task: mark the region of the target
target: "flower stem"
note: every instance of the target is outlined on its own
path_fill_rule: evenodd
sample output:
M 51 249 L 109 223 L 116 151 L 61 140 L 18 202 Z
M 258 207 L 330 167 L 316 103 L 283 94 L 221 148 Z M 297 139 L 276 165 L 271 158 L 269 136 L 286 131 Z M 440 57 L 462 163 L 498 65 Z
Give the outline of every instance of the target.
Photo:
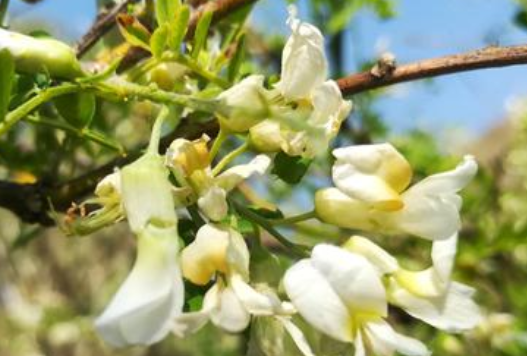
M 224 130 L 220 127 L 218 134 L 215 139 L 210 151 L 209 155 L 211 162 L 216 157 L 222 144 L 224 143 L 228 136 L 226 134 Z
M 236 210 L 241 216 L 250 221 L 255 223 L 263 228 L 279 241 L 283 245 L 296 255 L 300 257 L 304 257 L 308 256 L 308 248 L 304 246 L 296 244 L 290 241 L 273 227 L 271 223 L 266 219 L 262 217 L 256 213 L 247 208 L 243 205 L 233 200 L 230 200 L 232 204 Z
M 107 148 L 117 151 L 122 155 L 126 155 L 124 148 L 117 142 L 101 133 L 87 128 L 79 129 L 73 126 L 61 122 L 56 120 L 43 118 L 39 116 L 33 115 L 28 115 L 23 120 L 31 123 L 55 128 L 71 134 L 81 138 L 85 138 Z
M 273 225 L 283 225 L 294 224 L 308 220 L 313 219 L 317 217 L 316 214 L 315 210 L 313 210 L 308 212 L 297 215 L 296 215 L 281 219 L 276 219 L 268 221 Z
M 36 108 L 46 102 L 56 97 L 81 90 L 79 85 L 70 83 L 66 83 L 58 86 L 45 89 L 38 93 L 38 94 L 7 114 L 4 120 L 0 122 L 0 136 L 7 132 L 10 128 L 25 117 Z
M 162 106 L 160 111 L 156 119 L 152 128 L 151 136 L 148 148 L 148 152 L 152 154 L 158 154 L 162 126 L 165 120 L 169 114 L 169 110 L 166 106 Z
M 239 155 L 246 151 L 249 146 L 249 144 L 246 140 L 243 144 L 228 154 L 213 168 L 212 172 L 213 176 L 215 176 L 219 174 L 223 169 Z

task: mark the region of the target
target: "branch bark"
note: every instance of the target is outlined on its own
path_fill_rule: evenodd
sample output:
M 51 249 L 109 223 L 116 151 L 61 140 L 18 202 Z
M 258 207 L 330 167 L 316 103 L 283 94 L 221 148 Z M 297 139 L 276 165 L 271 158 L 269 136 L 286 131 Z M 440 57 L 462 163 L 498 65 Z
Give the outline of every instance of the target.
M 101 13 L 97 18 L 95 22 L 92 26 L 79 42 L 76 47 L 76 53 L 79 58 L 86 54 L 97 42 L 100 38 L 106 34 L 115 24 L 115 19 L 118 14 L 124 12 L 129 4 L 133 3 L 139 0 L 126 0 L 116 5 L 106 13 Z
M 382 87 L 389 86 L 399 83 L 461 72 L 490 68 L 502 67 L 516 65 L 527 64 L 527 45 L 518 45 L 520 46 L 500 47 L 489 47 L 465 53 L 423 60 L 418 62 L 397 66 L 393 71 L 389 72 L 382 76 L 376 76 L 371 71 L 353 74 L 336 81 L 338 85 L 344 95 L 350 95 L 359 93 Z

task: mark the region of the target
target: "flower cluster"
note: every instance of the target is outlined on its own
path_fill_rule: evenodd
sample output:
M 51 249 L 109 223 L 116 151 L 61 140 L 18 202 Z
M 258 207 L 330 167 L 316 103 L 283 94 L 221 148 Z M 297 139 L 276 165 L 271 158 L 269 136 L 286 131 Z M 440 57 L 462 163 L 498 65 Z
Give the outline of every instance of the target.
M 155 343 L 171 333 L 181 338 L 195 332 L 209 322 L 226 331 L 234 333 L 244 331 L 253 320 L 267 320 L 278 323 L 304 355 L 316 355 L 295 318 L 303 318 L 311 329 L 341 342 L 354 344 L 355 355 L 392 355 L 395 351 L 408 355 L 429 355 L 429 350 L 420 341 L 397 333 L 388 322 L 389 305 L 398 307 L 413 317 L 442 330 L 458 332 L 472 328 L 481 320 L 480 312 L 473 300 L 474 289 L 451 279 L 460 224 L 461 197 L 457 193 L 470 182 L 478 169 L 475 160 L 469 155 L 453 170 L 433 175 L 413 185 L 411 165 L 393 146 L 387 143 L 345 147 L 333 150 L 335 161 L 332 171 L 334 187 L 319 190 L 314 197 L 315 215 L 321 222 L 356 231 L 415 236 L 432 241 L 430 267 L 421 271 L 408 271 L 389 253 L 370 239 L 355 234 L 339 245 L 319 243 L 310 250 L 301 246 L 302 258 L 285 270 L 280 284 L 253 282 L 253 249 L 260 249 L 259 230 L 264 229 L 277 234 L 267 219 L 250 210 L 246 215 L 233 204 L 231 193 L 252 175 L 264 175 L 272 165 L 274 153 L 281 151 L 288 155 L 309 157 L 328 150 L 330 141 L 338 132 L 341 123 L 351 109 L 351 103 L 343 99 L 335 82 L 328 79 L 323 36 L 315 26 L 299 21 L 292 10 L 288 23 L 292 31 L 283 52 L 281 80 L 272 88 L 266 89 L 263 76 L 251 75 L 218 96 L 230 114 L 219 117 L 221 132 L 210 149 L 210 137 L 204 136 L 196 140 L 176 139 L 162 157 L 157 151 L 162 122 L 168 111 L 163 109 L 154 127 L 149 150 L 140 159 L 107 177 L 97 186 L 95 202 L 103 206 L 76 224 L 74 232 L 94 229 L 125 218 L 137 239 L 137 258 L 130 274 L 96 323 L 97 330 L 107 342 L 115 346 Z M 246 138 L 246 142 L 218 161 L 216 157 L 223 139 L 229 132 Z M 204 289 L 201 307 L 191 308 L 185 304 L 185 284 L 192 284 Z M 195 226 L 190 239 L 183 241 L 177 223 L 182 217 L 189 218 L 182 210 L 186 208 Z M 250 162 L 225 168 L 249 148 L 258 153 Z M 241 228 L 241 218 L 252 224 L 252 234 Z M 286 246 L 296 245 L 288 240 Z

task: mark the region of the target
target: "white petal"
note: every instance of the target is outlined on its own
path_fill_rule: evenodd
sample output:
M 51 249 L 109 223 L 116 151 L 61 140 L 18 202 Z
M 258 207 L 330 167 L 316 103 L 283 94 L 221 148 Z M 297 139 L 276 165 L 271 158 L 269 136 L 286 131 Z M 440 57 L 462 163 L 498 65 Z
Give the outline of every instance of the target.
M 295 344 L 304 356 L 315 356 L 308 343 L 307 340 L 302 332 L 289 318 L 285 317 L 276 317 L 282 324 L 291 337 Z
M 218 185 L 225 190 L 229 191 L 235 188 L 240 183 L 254 174 L 262 175 L 266 172 L 269 167 L 271 163 L 271 159 L 266 155 L 262 154 L 253 158 L 249 163 L 236 166 L 226 170 L 218 176 L 215 180 Z
M 453 170 L 428 177 L 406 191 L 403 195 L 405 208 L 387 217 L 394 226 L 403 231 L 429 239 L 435 240 L 446 239 L 458 231 L 461 226 L 459 211 L 461 204 L 461 199 L 456 193 L 469 183 L 477 171 L 477 165 L 472 156 L 466 156 L 463 162 Z
M 174 317 L 181 312 L 184 300 L 184 289 L 182 280 L 176 260 L 178 237 L 175 228 L 161 229 L 149 225 L 146 231 L 138 235 L 138 254 L 133 269 L 102 315 L 96 320 L 95 325 L 101 337 L 114 346 L 119 347 L 138 344 L 151 344 L 160 340 L 170 331 L 171 323 Z
M 366 315 L 387 316 L 387 306 L 386 293 L 380 277 L 371 263 L 365 258 L 359 255 L 331 245 L 319 244 L 313 249 L 311 263 L 326 279 L 340 298 L 355 316 L 360 315 Z
M 231 228 L 229 230 L 229 244 L 227 250 L 226 259 L 228 266 L 229 273 L 234 273 L 238 274 L 247 280 L 249 277 L 249 272 L 250 254 L 246 243 L 242 235 L 237 231 Z
M 121 176 L 118 171 L 108 175 L 101 180 L 97 185 L 95 190 L 95 194 L 100 197 L 107 196 L 114 194 L 121 195 Z
M 342 192 L 336 188 L 326 188 L 316 192 L 315 199 L 315 209 L 318 218 L 327 223 L 342 227 L 367 231 L 375 230 L 377 226 L 373 219 L 372 209 L 367 205 L 361 201 L 352 198 Z
M 169 173 L 167 169 L 164 165 L 161 156 L 148 153 L 120 170 L 121 176 L 123 204 L 130 227 L 133 232 L 137 233 L 143 229 L 150 221 L 162 226 L 174 225 L 178 222 L 174 207 L 174 202 L 172 194 L 172 186 L 168 178 Z
M 453 170 L 433 175 L 426 178 L 414 185 L 411 189 L 416 193 L 434 195 L 440 195 L 456 193 L 465 187 L 473 178 L 477 172 L 477 164 L 473 156 L 466 155 L 459 165 Z
M 196 332 L 204 326 L 208 321 L 210 317 L 210 312 L 214 309 L 218 308 L 220 287 L 217 283 L 208 290 L 204 297 L 203 302 L 202 309 L 196 312 L 184 313 L 176 317 L 173 324 L 172 331 L 175 335 L 182 338 L 190 335 Z
M 377 209 L 392 211 L 402 208 L 400 193 L 407 187 L 410 182 L 412 174 L 411 167 L 404 157 L 391 145 L 387 144 L 363 145 L 351 146 L 334 150 L 333 154 L 336 158 L 332 174 L 335 185 L 342 191 L 352 197 L 374 205 Z
M 323 128 L 328 140 L 332 138 L 338 133 L 341 123 L 347 116 L 351 109 L 351 102 L 349 101 L 343 100 L 341 91 L 335 81 L 331 80 L 328 80 L 314 90 L 313 97 L 313 112 L 309 119 L 309 124 L 314 127 L 319 127 Z
M 378 356 L 391 356 L 395 350 L 402 354 L 410 356 L 427 356 L 431 354 L 425 345 L 418 340 L 396 333 L 390 325 L 383 320 L 372 322 L 368 322 L 365 326 L 365 334 L 370 342 L 372 349 L 372 353 Z
M 280 311 L 281 305 L 280 301 L 276 295 L 260 293 L 243 280 L 239 275 L 235 274 L 229 279 L 230 285 L 236 294 L 238 298 L 243 304 L 245 308 L 250 314 L 259 316 L 266 315 L 273 315 L 275 312 Z
M 379 246 L 368 239 L 360 236 L 352 236 L 343 246 L 343 248 L 349 251 L 363 256 L 369 260 L 379 271 L 380 274 L 392 274 L 400 268 L 396 259 L 386 251 Z
M 324 39 L 320 31 L 313 25 L 299 21 L 294 13 L 290 11 L 290 17 L 288 21 L 292 31 L 292 35 L 289 38 L 284 48 L 282 58 L 281 79 L 277 86 L 285 97 L 290 100 L 305 99 L 309 99 L 313 90 L 324 82 L 327 76 L 328 66 L 324 51 Z
M 413 294 L 420 297 L 442 297 L 447 291 L 449 287 L 452 269 L 457 248 L 457 233 L 445 240 L 434 241 L 432 249 L 432 267 L 422 271 L 415 272 L 402 269 L 396 272 L 394 275 L 398 283 L 404 288 Z
M 481 322 L 481 314 L 479 308 L 472 299 L 474 291 L 472 288 L 457 282 L 452 282 L 449 289 L 444 296 L 435 298 L 423 298 L 416 296 L 404 289 L 395 286 L 390 295 L 393 303 L 399 306 L 411 315 L 437 328 L 451 332 L 457 332 L 470 329 L 474 327 Z
M 198 206 L 203 213 L 204 213 L 206 217 L 213 221 L 219 221 L 223 219 L 227 215 L 228 211 L 228 205 L 226 199 L 226 194 L 225 190 L 217 186 L 211 186 L 198 200 Z
M 316 329 L 321 332 L 332 337 L 337 340 L 345 342 L 352 342 L 351 317 L 347 308 L 332 287 L 329 282 L 321 272 L 314 267 L 309 259 L 305 259 L 298 262 L 289 269 L 286 273 L 283 281 L 286 292 L 292 302 L 302 317 Z
M 446 239 L 453 235 L 461 228 L 461 224 L 458 205 L 441 197 L 417 194 L 413 194 L 411 187 L 403 196 L 404 208 L 399 211 L 384 214 L 384 222 L 396 230 L 405 232 L 431 240 L 437 240 Z
M 218 295 L 218 300 L 215 308 L 211 310 L 210 314 L 211 320 L 215 325 L 229 332 L 241 332 L 249 325 L 250 319 L 250 315 L 243 305 L 243 304 L 237 296 L 233 289 L 229 287 L 220 288 Z

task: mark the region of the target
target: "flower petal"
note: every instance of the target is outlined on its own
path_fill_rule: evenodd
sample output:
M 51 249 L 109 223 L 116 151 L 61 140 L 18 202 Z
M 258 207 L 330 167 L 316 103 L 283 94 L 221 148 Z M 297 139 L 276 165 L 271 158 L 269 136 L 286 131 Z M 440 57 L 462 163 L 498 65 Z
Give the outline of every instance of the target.
M 290 14 L 288 22 L 293 34 L 289 37 L 283 50 L 282 60 L 281 79 L 276 86 L 282 93 L 284 97 L 290 100 L 305 99 L 309 99 L 313 90 L 324 82 L 327 76 L 328 70 L 328 66 L 324 51 L 324 39 L 319 29 L 312 25 L 301 21 L 296 18 L 296 8 L 290 6 Z
M 229 287 L 222 287 L 219 291 L 216 307 L 210 311 L 210 317 L 212 322 L 217 326 L 229 332 L 233 332 L 234 333 L 242 331 L 249 325 L 250 319 L 250 315 L 243 305 L 241 301 L 237 296 L 233 289 Z
M 336 161 L 333 167 L 333 181 L 338 188 L 349 196 L 373 205 L 379 210 L 394 211 L 401 209 L 403 205 L 399 193 L 405 189 L 410 182 L 412 174 L 411 167 L 404 157 L 389 143 L 370 145 L 359 145 L 336 149 L 333 151 Z
M 250 314 L 259 316 L 268 315 L 272 315 L 276 312 L 280 312 L 281 306 L 280 301 L 276 295 L 260 293 L 242 279 L 240 275 L 234 274 L 229 278 L 230 285 L 240 301 L 242 302 L 245 308 Z
M 201 285 L 205 285 L 213 278 L 214 274 L 218 271 L 226 273 L 228 269 L 226 257 L 228 246 L 230 242 L 230 230 L 213 224 L 206 224 L 199 229 L 193 242 L 183 249 L 181 256 L 181 264 L 184 277 L 196 284 Z
M 477 170 L 477 165 L 473 157 L 466 156 L 463 162 L 453 170 L 431 176 L 408 189 L 403 195 L 403 200 L 405 208 L 386 216 L 387 222 L 399 230 L 432 240 L 446 239 L 458 231 L 461 226 L 459 211 L 461 204 L 461 199 L 456 193 L 465 186 L 473 177 Z
M 424 344 L 417 340 L 397 333 L 393 329 L 387 322 L 383 320 L 372 322 L 368 322 L 364 328 L 364 333 L 367 338 L 372 349 L 372 354 L 379 356 L 391 356 L 395 350 L 402 354 L 410 356 L 426 356 L 431 355 L 431 353 Z
M 359 255 L 331 245 L 319 244 L 313 249 L 312 253 L 311 264 L 323 275 L 340 298 L 353 314 L 354 317 L 363 316 L 379 316 L 383 317 L 387 315 L 387 306 L 386 293 L 380 277 L 371 263 L 365 258 Z
M 240 183 L 254 174 L 262 175 L 266 172 L 269 167 L 271 163 L 271 158 L 264 154 L 260 154 L 252 159 L 249 163 L 235 166 L 226 170 L 217 177 L 215 181 L 218 185 L 226 191 L 229 191 L 235 188 Z
M 396 272 L 399 268 L 397 260 L 386 251 L 379 246 L 368 239 L 360 236 L 352 236 L 342 247 L 349 251 L 363 256 L 367 259 L 378 269 L 380 274 L 390 274 Z
M 326 223 L 332 224 L 341 227 L 370 231 L 374 230 L 378 226 L 373 219 L 371 208 L 364 203 L 356 199 L 350 197 L 336 188 L 326 188 L 316 192 L 315 199 L 315 210 L 318 218 Z
M 284 328 L 288 333 L 291 337 L 295 344 L 304 356 L 315 356 L 309 345 L 305 336 L 302 332 L 289 318 L 285 317 L 275 317 L 283 324 Z
M 298 262 L 289 269 L 286 273 L 283 280 L 286 293 L 303 318 L 312 325 L 315 329 L 340 341 L 347 342 L 352 342 L 351 317 L 347 308 L 325 277 L 319 270 L 314 267 L 309 259 L 305 259 Z
M 439 329 L 451 332 L 458 332 L 470 329 L 480 323 L 482 319 L 480 311 L 478 307 L 472 298 L 474 293 L 472 288 L 457 282 L 452 282 L 448 290 L 442 297 L 430 298 L 422 298 L 415 295 L 402 288 L 395 286 L 390 288 L 391 292 L 390 294 L 392 302 L 402 308 L 409 314 Z
M 228 205 L 226 199 L 226 191 L 219 186 L 213 185 L 208 189 L 199 197 L 197 202 L 200 209 L 206 217 L 213 221 L 219 221 L 226 217 L 228 210 Z
M 138 235 L 138 254 L 132 270 L 101 316 L 96 320 L 95 325 L 101 337 L 110 344 L 117 347 L 139 344 L 149 345 L 160 340 L 169 332 L 173 318 L 181 312 L 184 300 L 184 289 L 179 269 L 176 260 L 178 241 L 177 232 L 175 228 L 160 229 L 150 224 L 145 231 Z

